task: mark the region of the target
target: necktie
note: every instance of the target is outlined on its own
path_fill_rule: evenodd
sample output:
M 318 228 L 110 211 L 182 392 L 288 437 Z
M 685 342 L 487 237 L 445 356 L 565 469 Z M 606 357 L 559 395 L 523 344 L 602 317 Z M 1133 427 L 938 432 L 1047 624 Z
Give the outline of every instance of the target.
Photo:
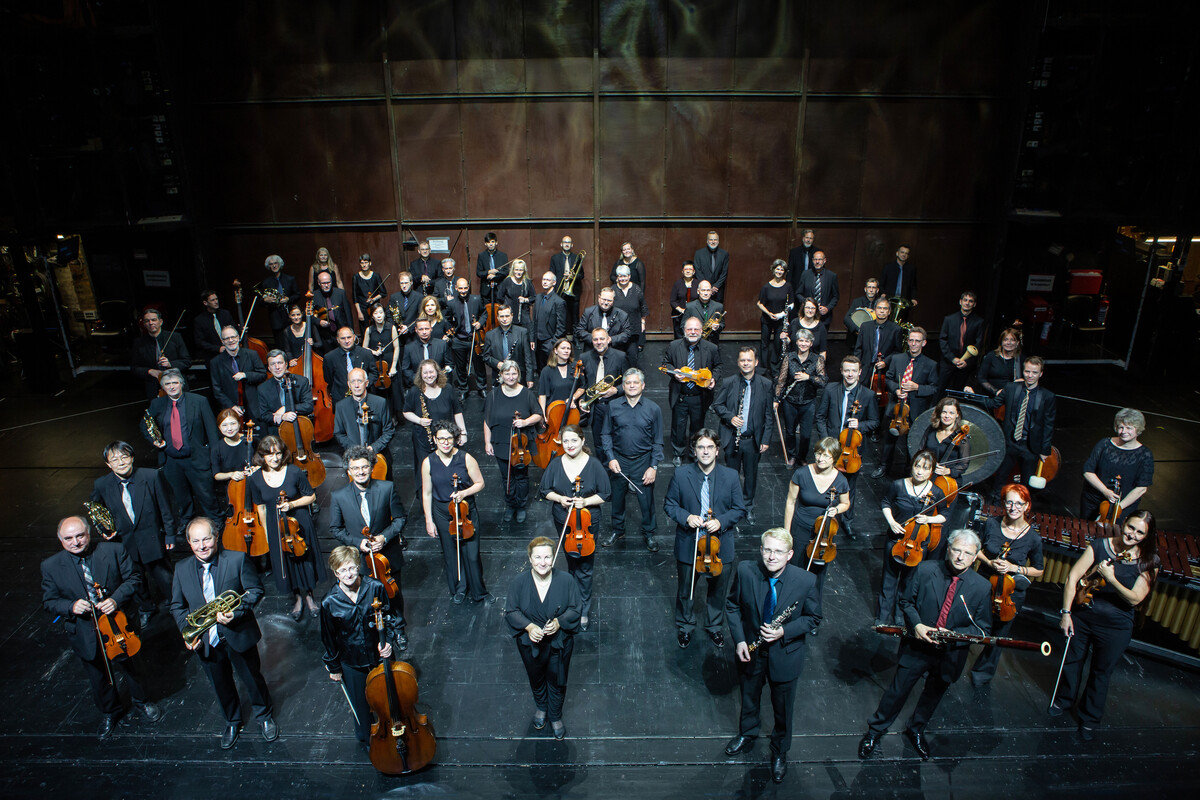
M 1030 392 L 1027 388 L 1019 408 L 1013 434 L 1014 441 L 1022 441 L 1025 437 L 1025 426 L 1029 402 Z
M 204 598 L 207 604 L 214 601 L 216 597 L 214 582 L 211 572 L 211 563 L 203 563 L 203 568 L 202 589 Z M 208 641 L 211 646 L 216 646 L 218 642 L 217 626 L 213 626 L 207 633 Z
M 880 345 L 881 331 L 880 327 L 877 324 L 875 331 L 875 339 L 874 350 L 877 355 L 881 355 Z
M 179 410 L 178 401 L 172 401 L 171 424 L 171 444 L 174 450 L 181 450 L 183 446 L 180 411 Z
M 360 511 L 365 525 L 369 527 L 371 523 L 371 518 L 367 501 L 366 492 L 365 490 L 360 492 Z
M 770 622 L 773 618 L 777 603 L 777 584 L 780 578 L 769 578 L 769 590 L 766 596 L 763 609 L 762 622 L 766 623 Z
M 608 314 L 606 313 L 602 313 L 601 327 L 606 331 L 609 329 Z
M 471 326 L 469 318 L 469 309 L 467 301 L 463 301 L 463 307 L 462 324 L 461 328 L 463 333 L 467 333 Z
M 408 294 L 402 294 L 402 313 L 406 313 L 407 307 L 409 300 Z
M 490 265 L 490 269 L 494 270 L 495 268 L 495 263 L 494 254 L 490 254 L 489 257 Z
M 700 498 L 701 508 L 699 516 L 704 517 L 711 505 L 711 497 L 709 485 L 709 476 L 705 475 L 700 492 Z
M 89 601 L 97 605 L 100 601 L 95 588 L 95 581 L 86 557 L 79 557 L 79 561 L 83 574 L 85 586 Z
M 850 394 L 852 393 L 851 389 L 844 387 L 842 403 L 841 404 L 841 423 L 840 428 L 844 429 L 846 425 L 847 406 L 848 408 Z
M 960 325 L 960 339 L 959 352 L 965 352 L 965 336 L 967 324 L 967 318 L 963 315 Z
M 687 365 L 689 369 L 695 369 L 696 363 L 696 345 L 690 345 L 688 353 Z
M 510 353 L 509 337 L 509 333 L 506 329 L 503 333 L 503 347 L 505 355 L 504 358 L 507 359 Z
M 903 281 L 903 265 L 898 265 L 897 280 L 895 292 L 896 296 L 902 296 L 901 292 Z
M 598 359 L 597 369 L 596 370 L 594 383 L 598 383 L 605 378 L 604 363 L 604 358 L 601 354 Z
M 821 291 L 822 275 L 822 271 L 814 271 L 815 279 L 815 283 L 814 298 L 820 306 L 822 296 Z
M 286 383 L 282 379 L 278 381 L 281 407 L 286 409 L 287 401 Z
M 347 376 L 353 368 L 350 351 L 345 351 L 346 366 Z
M 903 373 L 901 380 L 901 384 L 910 382 L 913 376 L 915 358 L 912 358 Z
M 428 361 L 429 357 L 429 344 L 423 344 L 423 359 Z
M 954 602 L 956 586 L 960 579 L 957 575 L 951 581 L 939 613 L 935 627 L 939 628 L 943 628 L 946 624 L 950 610 Z
M 240 371 L 236 355 L 231 355 L 232 363 L 232 371 L 231 375 L 237 375 Z
M 135 515 L 131 493 L 129 486 L 131 480 L 121 480 L 122 488 L 122 501 L 131 523 L 136 523 Z
M 218 319 L 216 314 L 214 312 L 213 317 L 213 323 L 219 340 L 221 339 L 221 335 L 222 327 Z
M 743 422 L 738 434 L 745 434 L 748 430 L 748 417 L 750 409 L 751 393 L 751 380 L 745 380 L 745 389 L 743 395 L 743 399 L 739 414 Z

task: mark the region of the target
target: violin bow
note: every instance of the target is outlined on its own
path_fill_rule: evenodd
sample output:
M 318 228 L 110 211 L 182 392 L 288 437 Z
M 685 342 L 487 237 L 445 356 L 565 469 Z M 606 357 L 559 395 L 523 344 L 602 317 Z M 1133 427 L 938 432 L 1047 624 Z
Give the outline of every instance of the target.
M 1057 675 L 1055 684 L 1050 696 L 1048 710 L 1052 707 L 1059 687 L 1073 633 L 1065 633 L 1065 641 L 1063 655 Z
M 567 515 L 562 528 L 552 564 L 552 567 L 556 563 L 559 552 L 561 552 L 565 539 L 565 532 L 570 523 L 571 509 L 568 507 Z M 572 499 L 572 506 L 573 504 L 573 497 Z
M 105 664 L 105 670 L 111 685 L 116 688 L 115 681 L 107 655 L 104 641 L 99 626 L 96 604 L 91 602 L 90 598 L 88 600 L 98 642 L 100 654 Z M 97 598 L 99 598 L 99 583 L 94 583 Z
M 256 293 L 252 298 L 252 302 L 250 308 L 245 317 L 242 328 L 239 334 L 239 343 L 244 343 L 250 320 L 254 311 L 258 297 Z
M 337 682 L 349 706 L 357 725 L 361 727 L 361 722 L 351 700 L 345 685 L 344 680 Z

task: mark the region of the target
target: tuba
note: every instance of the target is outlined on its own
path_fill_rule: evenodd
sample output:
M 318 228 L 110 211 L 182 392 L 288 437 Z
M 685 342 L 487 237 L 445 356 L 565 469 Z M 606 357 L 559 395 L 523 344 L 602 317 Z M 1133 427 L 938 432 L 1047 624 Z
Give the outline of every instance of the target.
M 187 615 L 185 628 L 182 635 L 186 645 L 191 648 L 209 628 L 217 624 L 217 613 L 229 613 L 240 607 L 242 600 L 247 593 L 237 593 L 232 590 L 226 590 L 212 601 Z
M 604 395 L 607 391 L 615 386 L 619 376 L 610 375 L 605 377 L 600 381 L 586 389 L 576 405 L 583 411 L 589 411 L 592 405 Z
M 580 259 L 576 266 L 572 268 L 569 256 L 566 259 L 563 279 L 559 289 L 559 294 L 564 296 L 576 297 L 576 286 L 579 276 L 582 271 L 583 262 L 586 255 L 586 251 L 580 249 L 579 253 Z
M 116 535 L 116 526 L 112 515 L 108 508 L 101 503 L 84 501 L 84 505 L 87 517 L 90 523 L 105 540 L 112 540 Z
M 721 311 L 714 313 L 704 322 L 701 335 L 703 339 L 708 339 L 718 325 L 722 324 L 724 318 L 727 312 Z

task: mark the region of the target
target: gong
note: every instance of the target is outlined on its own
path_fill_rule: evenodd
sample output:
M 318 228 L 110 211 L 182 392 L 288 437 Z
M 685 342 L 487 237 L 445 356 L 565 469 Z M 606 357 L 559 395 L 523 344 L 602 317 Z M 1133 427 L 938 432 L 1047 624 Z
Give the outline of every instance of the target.
M 958 406 L 964 422 L 970 425 L 969 438 L 970 454 L 982 456 L 970 461 L 964 476 L 957 481 L 961 484 L 982 482 L 992 476 L 1002 463 L 1006 448 L 1003 432 L 999 424 L 986 410 L 960 401 Z M 908 435 L 909 453 L 914 454 L 920 450 L 934 410 L 931 408 L 921 413 L 913 422 Z

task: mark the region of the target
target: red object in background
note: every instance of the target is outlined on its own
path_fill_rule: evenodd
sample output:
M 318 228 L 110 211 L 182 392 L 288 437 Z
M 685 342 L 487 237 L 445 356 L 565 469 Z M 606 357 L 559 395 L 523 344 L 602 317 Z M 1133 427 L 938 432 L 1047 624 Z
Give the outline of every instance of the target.
M 1094 270 L 1070 270 L 1068 293 L 1072 295 L 1096 295 L 1100 293 L 1103 280 L 1103 272 Z
M 1038 295 L 1027 295 L 1025 299 L 1023 317 L 1027 324 L 1028 335 L 1036 335 L 1039 343 L 1045 345 L 1048 341 L 1050 332 L 1054 319 L 1054 312 L 1052 307 L 1045 297 Z

